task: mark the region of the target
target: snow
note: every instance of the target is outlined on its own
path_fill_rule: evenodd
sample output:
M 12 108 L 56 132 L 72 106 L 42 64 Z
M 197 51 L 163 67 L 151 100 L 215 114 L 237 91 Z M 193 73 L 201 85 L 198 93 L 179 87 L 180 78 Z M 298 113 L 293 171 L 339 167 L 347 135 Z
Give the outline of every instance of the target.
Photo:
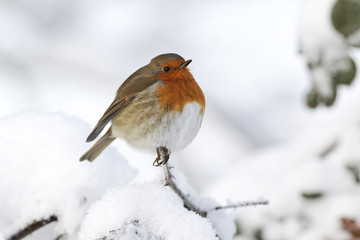
M 217 235 L 222 239 L 231 239 L 235 233 L 236 229 L 232 216 L 231 216 L 222 210 L 217 211 L 213 211 L 214 208 L 219 206 L 219 203 L 213 199 L 208 197 L 201 197 L 190 184 L 184 174 L 176 170 L 176 168 L 172 168 L 171 173 L 174 178 L 173 180 L 189 200 L 190 201 L 200 208 L 200 210 L 205 211 L 208 213 L 207 217 L 210 221 L 213 226 L 216 230 Z
M 239 209 L 235 214 L 239 224 L 246 228 L 255 230 L 261 225 L 263 229 L 263 235 L 265 239 L 323 239 L 331 236 L 337 239 L 344 238 L 345 233 L 341 230 L 340 219 L 345 216 L 360 221 L 359 211 L 360 193 L 359 186 L 350 172 L 347 168 L 349 164 L 359 166 L 359 156 L 358 146 L 360 111 L 350 111 L 353 106 L 334 119 L 328 122 L 322 127 L 312 131 L 288 143 L 259 154 L 252 154 L 246 157 L 247 164 L 239 163 L 232 168 L 224 178 L 205 192 L 209 195 L 216 193 L 217 199 L 224 203 L 229 198 L 233 199 L 250 198 L 264 194 L 270 201 L 269 206 L 264 207 L 263 211 L 253 211 L 253 209 Z M 322 197 L 313 200 L 302 197 L 303 193 L 321 193 Z M 236 192 L 231 189 L 236 185 L 241 191 Z M 252 171 L 257 176 L 245 174 Z M 331 150 L 325 151 L 330 146 Z
M 306 53 L 307 57 L 312 61 L 310 62 L 315 62 L 319 59 L 321 54 L 327 52 L 324 50 L 330 50 L 332 51 L 337 50 L 337 47 L 346 47 L 342 37 L 332 26 L 330 15 L 331 9 L 336 0 L 319 0 L 317 1 L 305 0 L 301 5 L 299 28 L 300 43 L 302 50 Z M 318 16 L 315 18 L 312 16 Z
M 331 105 L 336 95 L 336 90 L 337 84 L 345 82 L 347 85 L 352 81 L 344 78 L 343 82 L 335 77 L 340 72 L 351 71 L 351 54 L 349 52 L 349 43 L 340 32 L 336 31 L 331 20 L 331 13 L 335 0 L 321 0 L 315 1 L 307 0 L 303 1 L 299 27 L 300 52 L 304 55 L 311 72 L 311 78 L 313 82 L 312 97 L 308 98 L 317 98 L 317 92 L 320 98 L 324 98 L 324 100 L 319 100 L 325 103 L 325 105 Z
M 166 239 L 172 240 L 189 239 L 217 239 L 215 232 L 208 220 L 198 215 L 183 208 L 181 200 L 168 188 L 164 188 L 161 182 L 152 182 L 136 185 L 130 185 L 109 190 L 100 201 L 92 205 L 88 213 L 83 222 L 80 232 L 80 240 L 97 239 L 106 236 L 109 238 L 112 234 L 110 232 L 115 230 L 117 238 L 113 239 Z
M 111 186 L 117 186 L 125 184 L 134 177 L 136 170 L 130 167 L 119 153 L 114 149 L 109 149 L 93 164 L 86 162 L 79 162 L 79 157 L 86 150 L 86 146 L 83 142 L 90 129 L 88 125 L 79 119 L 59 113 L 49 114 L 41 114 L 33 112 L 29 112 L 0 118 L 0 143 L 2 147 L 0 153 L 1 164 L 0 173 L 1 178 L 0 185 L 0 210 L 1 214 L 0 223 L 0 228 L 5 237 L 13 234 L 35 220 L 40 220 L 54 214 L 59 217 L 54 230 L 59 234 L 75 235 L 86 210 L 89 205 L 96 200 Z
M 59 217 L 54 227 L 54 232 L 58 234 L 65 234 L 70 238 L 76 238 L 81 224 L 80 239 L 96 239 L 106 236 L 110 238 L 141 239 L 217 239 L 215 231 L 225 240 L 231 239 L 235 231 L 232 219 L 222 212 L 210 213 L 209 220 L 185 209 L 181 200 L 172 190 L 164 186 L 161 180 L 162 175 L 158 176 L 158 180 L 148 183 L 128 185 L 135 175 L 137 171 L 130 167 L 122 156 L 112 148 L 106 150 L 94 163 L 84 162 L 79 162 L 79 157 L 86 150 L 86 146 L 83 142 L 90 130 L 89 126 L 78 119 L 60 113 L 48 114 L 42 114 L 34 112 L 28 112 L 6 117 L 0 118 L 0 144 L 4 147 L 0 153 L 2 161 L 0 190 L 0 208 L 1 216 L 0 227 L 7 237 L 15 233 L 34 220 L 41 220 L 53 215 Z M 213 206 L 217 204 L 214 200 L 204 199 L 195 199 L 197 195 L 180 172 L 174 171 L 174 175 L 179 183 L 179 187 L 196 202 L 204 206 Z
M 126 237 L 158 239 L 166 235 L 176 239 L 183 234 L 203 234 L 214 240 L 214 231 L 224 240 L 234 239 L 253 240 L 256 233 L 266 239 L 349 239 L 349 235 L 341 227 L 340 217 L 348 217 L 360 222 L 359 185 L 356 181 L 356 169 L 360 169 L 359 135 L 360 107 L 360 85 L 359 74 L 350 86 L 340 85 L 336 90 L 336 101 L 331 108 L 320 107 L 311 111 L 304 102 L 309 89 L 316 88 L 316 93 L 331 99 L 334 93 L 332 74 L 344 68 L 350 56 L 358 66 L 360 61 L 359 50 L 350 49 L 349 43 L 359 42 L 359 31 L 346 40 L 332 28 L 328 17 L 334 0 L 300 1 L 293 0 L 217 1 L 105 1 L 14 0 L 0 3 L 0 150 L 0 231 L 4 239 L 36 218 L 43 218 L 55 213 L 60 219 L 28 237 L 35 240 L 55 239 L 59 234 L 68 233 L 64 239 L 78 240 L 80 236 L 106 236 L 110 239 Z M 269 205 L 210 212 L 207 220 L 185 210 L 177 197 L 166 187 L 162 187 L 163 169 L 152 167 L 156 151 L 147 155 L 134 150 L 123 141 L 117 140 L 92 163 L 78 162 L 78 158 L 92 145 L 84 140 L 113 99 L 116 90 L 126 77 L 159 53 L 175 52 L 194 61 L 188 66 L 205 94 L 207 104 L 201 129 L 192 143 L 181 152 L 172 154 L 170 162 L 178 170 L 174 174 L 179 185 L 200 208 L 209 209 L 222 204 L 250 201 L 262 197 L 269 200 Z M 168 230 L 178 225 L 189 231 Z M 321 196 L 315 199 L 303 198 L 304 194 Z M 306 68 L 307 62 L 312 66 L 312 71 Z M 323 65 L 317 65 L 321 57 Z

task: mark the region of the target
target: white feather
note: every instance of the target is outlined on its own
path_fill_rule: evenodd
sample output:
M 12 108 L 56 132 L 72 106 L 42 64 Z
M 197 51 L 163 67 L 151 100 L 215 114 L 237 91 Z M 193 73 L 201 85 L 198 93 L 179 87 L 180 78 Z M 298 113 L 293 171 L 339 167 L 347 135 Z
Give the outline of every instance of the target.
M 152 151 L 158 147 L 165 147 L 171 151 L 175 151 L 180 150 L 187 146 L 194 139 L 198 132 L 202 123 L 203 113 L 201 106 L 196 101 L 185 105 L 182 112 L 168 112 L 161 116 L 160 121 L 158 114 L 147 118 L 147 121 L 133 128 L 129 131 L 121 127 L 117 127 L 113 125 L 113 135 L 124 139 L 132 146 L 139 149 Z M 161 112 L 155 109 L 154 111 L 155 106 L 150 106 L 151 109 L 142 109 L 142 112 Z M 149 126 L 153 126 L 154 127 L 149 129 Z

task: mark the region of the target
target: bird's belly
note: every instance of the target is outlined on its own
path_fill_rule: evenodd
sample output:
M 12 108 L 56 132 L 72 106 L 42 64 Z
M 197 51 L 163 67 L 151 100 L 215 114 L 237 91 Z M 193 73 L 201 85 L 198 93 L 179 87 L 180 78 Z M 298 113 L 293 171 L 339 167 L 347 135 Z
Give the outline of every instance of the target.
M 154 102 L 140 103 L 134 104 L 128 109 L 124 109 L 124 110 L 119 117 L 114 118 L 112 126 L 112 132 L 113 136 L 119 137 L 124 139 L 131 145 L 136 148 L 153 150 L 158 147 L 165 147 L 172 151 L 181 150 L 193 140 L 197 134 L 200 128 L 203 116 L 203 112 L 201 106 L 196 102 L 187 103 L 184 107 L 181 112 L 160 110 L 159 104 L 155 101 Z

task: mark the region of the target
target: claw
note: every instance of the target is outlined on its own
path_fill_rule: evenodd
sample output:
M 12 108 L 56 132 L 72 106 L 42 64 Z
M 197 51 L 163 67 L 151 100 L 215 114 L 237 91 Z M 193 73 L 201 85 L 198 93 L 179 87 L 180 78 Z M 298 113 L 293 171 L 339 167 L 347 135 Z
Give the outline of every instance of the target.
M 157 167 L 161 165 L 159 162 L 160 159 L 158 158 L 157 157 L 153 163 L 153 166 Z
M 154 164 L 152 165 L 157 167 L 161 165 L 159 162 L 161 159 L 161 157 L 160 148 L 158 148 L 156 149 L 157 153 L 157 157 L 153 163 Z
M 157 155 L 158 155 L 154 162 L 153 161 L 153 166 L 157 166 L 156 167 L 164 165 L 168 162 L 170 153 L 167 148 L 163 147 L 159 147 L 158 149 L 157 147 Z

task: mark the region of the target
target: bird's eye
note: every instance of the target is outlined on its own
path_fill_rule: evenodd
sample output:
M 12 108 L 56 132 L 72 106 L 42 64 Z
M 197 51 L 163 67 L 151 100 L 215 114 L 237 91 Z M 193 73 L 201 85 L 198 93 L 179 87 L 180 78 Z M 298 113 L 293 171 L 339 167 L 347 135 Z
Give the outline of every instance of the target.
M 165 67 L 162 69 L 166 72 L 169 72 L 170 71 L 170 67 Z

